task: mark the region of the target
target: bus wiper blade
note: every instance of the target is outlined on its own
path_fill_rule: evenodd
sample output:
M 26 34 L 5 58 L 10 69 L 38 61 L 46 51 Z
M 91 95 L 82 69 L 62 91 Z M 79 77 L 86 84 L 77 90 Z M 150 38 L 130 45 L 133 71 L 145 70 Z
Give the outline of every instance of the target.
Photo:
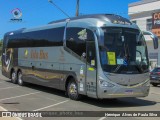
M 118 65 L 114 71 L 113 72 L 115 73 L 119 70 L 122 65 Z
M 123 65 L 127 66 L 126 59 L 128 58 L 126 56 L 124 56 L 123 61 L 124 64 L 118 65 L 114 71 L 116 73 L 120 68 Z M 129 56 L 128 56 L 129 57 Z M 128 59 L 129 59 L 129 58 Z
M 143 73 L 143 69 L 138 65 L 137 65 L 135 61 L 135 66 L 139 73 Z
M 143 73 L 144 71 L 142 68 L 142 63 L 138 64 L 137 65 L 136 61 L 132 61 L 135 63 L 135 67 L 138 71 L 139 73 Z

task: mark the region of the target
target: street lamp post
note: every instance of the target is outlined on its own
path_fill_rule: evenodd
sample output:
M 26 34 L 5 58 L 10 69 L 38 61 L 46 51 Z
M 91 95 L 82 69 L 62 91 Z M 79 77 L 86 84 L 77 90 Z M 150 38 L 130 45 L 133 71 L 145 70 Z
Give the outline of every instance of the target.
M 76 12 L 76 16 L 79 16 L 79 1 L 81 0 L 77 0 Z
M 48 2 L 50 2 L 52 4 L 65 15 L 69 18 L 70 18 L 68 14 L 65 12 L 59 7 L 51 0 L 48 0 Z
M 68 14 L 65 12 L 59 7 L 51 0 L 48 0 L 48 2 L 50 2 L 52 4 L 65 15 L 69 18 L 70 18 Z M 76 12 L 76 16 L 79 16 L 79 4 L 80 0 L 77 0 Z

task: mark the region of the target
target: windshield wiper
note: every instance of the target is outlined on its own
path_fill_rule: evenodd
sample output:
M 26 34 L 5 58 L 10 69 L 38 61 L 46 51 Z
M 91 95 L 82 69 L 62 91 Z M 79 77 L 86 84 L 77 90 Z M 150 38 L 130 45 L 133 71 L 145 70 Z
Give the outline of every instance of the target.
M 144 71 L 142 68 L 142 63 L 143 59 L 141 51 L 137 50 L 135 51 L 138 52 L 140 54 L 141 58 L 140 64 L 138 65 L 136 61 L 134 61 L 135 65 L 135 66 L 140 73 L 143 73 Z
M 143 73 L 143 70 L 141 66 L 139 66 L 134 60 L 135 66 L 135 67 L 138 71 L 139 73 Z

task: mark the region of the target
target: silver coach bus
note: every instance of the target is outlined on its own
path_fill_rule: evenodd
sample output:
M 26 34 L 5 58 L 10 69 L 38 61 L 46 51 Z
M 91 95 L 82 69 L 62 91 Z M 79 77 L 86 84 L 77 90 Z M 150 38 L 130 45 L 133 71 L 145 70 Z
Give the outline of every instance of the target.
M 2 74 L 7 77 L 10 78 L 13 83 L 17 83 L 22 86 L 25 83 L 31 83 L 54 88 L 66 91 L 66 92 L 71 99 L 78 100 L 83 95 L 99 99 L 108 98 L 133 97 L 144 97 L 148 95 L 150 86 L 149 75 L 149 63 L 146 43 L 143 34 L 137 26 L 121 16 L 110 14 L 101 14 L 97 15 L 87 15 L 49 23 L 48 25 L 40 27 L 28 29 L 24 28 L 16 31 L 7 32 L 4 36 L 2 62 Z M 148 32 L 154 40 L 155 50 L 158 46 L 157 39 L 153 34 Z

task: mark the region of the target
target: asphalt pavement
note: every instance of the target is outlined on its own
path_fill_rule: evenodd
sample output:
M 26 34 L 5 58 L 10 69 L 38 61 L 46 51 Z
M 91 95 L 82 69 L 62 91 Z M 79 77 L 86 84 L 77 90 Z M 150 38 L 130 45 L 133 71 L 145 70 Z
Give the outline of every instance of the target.
M 123 98 L 115 100 L 106 99 L 104 100 L 99 100 L 91 98 L 85 97 L 81 100 L 79 101 L 75 101 L 71 100 L 65 95 L 63 91 L 58 90 L 41 86 L 30 84 L 25 85 L 27 86 L 19 86 L 15 84 L 12 84 L 9 79 L 2 76 L 1 71 L 0 72 L 0 111 L 127 111 L 160 111 L 160 86 L 156 87 L 151 87 L 149 96 L 142 98 Z M 147 120 L 145 119 L 152 120 L 160 119 L 156 117 L 118 117 L 120 118 L 112 117 L 58 117 L 36 118 L 6 118 L 2 117 L 0 119 L 5 120 L 17 119 L 20 120 L 42 120 L 40 119 L 51 120 L 55 119 L 62 120 L 108 120 L 113 119 L 126 120 L 130 119 L 130 120 L 134 119 L 139 120 Z

